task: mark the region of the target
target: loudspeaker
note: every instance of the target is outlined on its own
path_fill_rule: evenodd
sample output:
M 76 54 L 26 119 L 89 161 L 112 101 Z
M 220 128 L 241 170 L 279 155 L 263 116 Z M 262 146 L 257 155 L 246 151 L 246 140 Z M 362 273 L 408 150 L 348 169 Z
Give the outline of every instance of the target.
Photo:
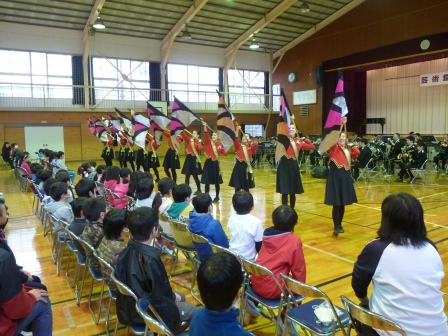
M 321 166 L 315 166 L 312 170 L 311 172 L 311 176 L 315 178 L 321 178 L 326 179 L 328 176 L 328 172 L 329 174 L 328 168 Z
M 317 87 L 322 87 L 323 85 L 323 77 L 324 75 L 322 65 L 318 65 L 315 70 L 316 82 Z

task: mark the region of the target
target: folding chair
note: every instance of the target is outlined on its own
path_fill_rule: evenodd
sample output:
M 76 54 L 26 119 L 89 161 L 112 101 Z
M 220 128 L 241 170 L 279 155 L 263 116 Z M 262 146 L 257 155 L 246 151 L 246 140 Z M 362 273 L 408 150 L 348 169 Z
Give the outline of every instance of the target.
M 357 179 L 357 180 L 364 179 L 368 181 L 371 181 L 372 179 L 372 175 L 376 174 L 377 172 L 375 169 L 374 165 L 373 167 L 374 159 L 375 158 L 371 158 L 368 162 L 365 167 L 361 168 L 359 168 L 359 175 Z
M 255 301 L 266 307 L 270 315 L 263 315 L 268 318 L 276 324 L 275 336 L 276 334 L 277 336 L 283 324 L 280 317 L 281 309 L 287 305 L 287 301 L 285 300 L 286 294 L 282 286 L 272 271 L 263 266 L 242 257 L 239 258 L 246 273 L 245 279 L 243 283 L 243 289 L 241 297 L 241 317 L 244 316 L 248 299 Z M 263 276 L 272 278 L 279 289 L 281 294 L 278 299 L 268 299 L 259 295 L 255 292 L 250 284 L 250 275 L 256 275 Z M 303 296 L 297 294 L 294 299 L 298 302 L 303 300 Z M 242 317 L 241 320 L 242 325 L 244 328 L 244 322 Z
M 214 253 L 220 253 L 220 252 L 232 254 L 234 256 L 240 261 L 239 256 L 234 252 L 227 248 L 217 245 L 213 243 L 209 242 L 209 246 L 210 245 L 213 252 Z
M 421 164 L 420 168 L 412 168 L 409 170 L 413 173 L 414 177 L 411 179 L 410 183 L 414 183 L 416 180 L 416 179 L 420 177 L 422 179 L 422 183 L 425 184 L 426 184 L 426 165 L 428 161 L 428 159 L 426 159 L 422 165 Z
M 288 294 L 287 299 L 286 311 L 284 327 L 282 335 L 288 335 L 288 329 L 292 328 L 296 331 L 295 324 L 299 325 L 302 330 L 307 334 L 309 332 L 315 335 L 334 335 L 338 331 L 342 331 L 343 335 L 347 335 L 345 328 L 349 325 L 350 320 L 346 311 L 340 307 L 334 306 L 329 297 L 322 291 L 314 286 L 308 285 L 292 278 L 282 273 L 281 276 L 286 285 Z M 306 296 L 314 299 L 296 306 L 297 300 L 293 299 L 295 294 L 302 295 L 302 298 Z M 327 318 L 332 319 L 329 321 L 320 321 L 314 310 L 321 309 L 325 313 Z
M 42 206 L 41 202 L 43 198 L 43 196 L 40 191 L 38 185 L 37 185 L 34 183 L 33 182 L 30 186 L 30 188 L 34 195 L 33 200 L 32 208 L 35 215 L 39 217 L 42 210 Z M 40 208 L 40 212 L 39 209 Z
M 394 331 L 402 335 L 402 336 L 406 336 L 405 331 L 397 324 L 391 320 L 379 314 L 375 313 L 356 304 L 344 296 L 341 296 L 341 300 L 344 305 L 350 319 L 352 325 L 354 325 L 356 320 L 370 327 L 380 330 Z M 348 335 L 350 336 L 351 332 L 349 327 Z
M 173 282 L 187 289 L 191 289 L 191 284 L 189 287 L 185 284 L 176 281 L 172 279 L 175 268 L 178 258 L 179 250 L 183 253 L 188 261 L 190 261 L 194 266 L 194 257 L 196 253 L 191 237 L 188 230 L 187 224 L 183 223 L 179 221 L 170 219 L 169 222 L 172 230 L 174 241 L 173 256 L 170 268 L 169 279 Z
M 68 274 L 70 269 L 71 255 L 73 253 L 75 253 L 78 260 L 78 254 L 80 254 L 74 242 L 78 240 L 78 238 L 74 233 L 70 231 L 68 225 L 65 229 L 67 237 L 68 237 L 67 241 L 67 245 L 69 248 L 69 254 L 67 259 L 66 270 L 65 275 L 67 280 L 71 287 L 75 287 L 75 281 L 77 281 L 76 276 L 77 278 L 77 273 L 79 272 L 79 268 L 80 264 L 78 262 L 76 265 L 75 269 L 75 273 L 73 281 L 70 278 Z M 84 266 L 85 264 L 85 259 L 84 257 L 83 264 Z
M 197 273 L 200 265 L 201 263 L 198 253 L 196 253 L 196 254 L 193 258 L 193 266 L 194 264 L 192 283 L 190 291 L 192 296 L 200 303 L 203 305 L 205 304 L 196 296 L 194 289 L 197 277 Z M 193 243 L 200 244 L 205 244 L 209 245 L 209 240 L 201 235 L 189 231 L 190 235 L 192 239 Z
M 117 286 L 118 291 L 123 295 L 125 296 L 129 296 L 133 298 L 137 305 L 138 298 L 130 288 L 116 277 L 115 272 L 111 272 L 111 278 Z M 133 333 L 139 335 L 145 335 L 147 330 L 147 327 L 143 327 L 139 325 L 135 325 L 133 326 L 127 326 L 126 335 L 128 335 L 129 329 L 129 327 L 131 327 Z
M 111 305 L 112 301 L 116 301 L 117 297 L 117 290 L 116 288 L 112 288 L 108 285 L 109 298 L 108 307 L 107 311 L 106 316 L 105 326 L 107 335 L 110 335 L 109 327 L 110 313 Z M 98 251 L 94 251 L 94 253 L 93 253 L 95 257 L 99 262 L 101 266 L 101 270 L 103 275 L 103 278 L 107 277 L 111 277 L 111 275 L 114 271 L 114 269 L 112 265 L 111 265 L 96 252 Z M 118 326 L 118 318 L 116 317 L 115 316 L 116 320 L 114 334 L 116 334 Z
M 70 279 L 68 273 L 69 269 L 69 265 L 67 265 L 66 277 L 70 285 L 75 288 L 75 293 L 76 303 L 79 307 L 82 294 L 84 283 L 87 264 L 87 258 L 77 250 L 77 261 L 73 283 Z M 67 228 L 66 232 L 72 242 L 77 241 L 79 242 L 79 237 L 77 236 L 71 231 Z M 78 284 L 79 282 L 80 272 L 82 268 L 82 281 L 80 290 Z M 71 260 L 69 259 L 68 263 Z
M 145 322 L 147 329 L 158 335 L 175 336 L 169 329 L 160 317 L 147 298 L 142 298 L 137 301 L 136 305 L 136 309 L 138 313 L 143 319 Z M 184 332 L 176 335 L 181 336 L 188 336 L 188 332 Z M 148 308 L 150 309 L 154 317 L 150 316 L 147 312 Z
M 104 280 L 101 272 L 94 268 L 91 264 L 95 257 L 94 254 L 95 250 L 93 246 L 82 237 L 78 237 L 78 241 L 83 248 L 86 253 L 87 261 L 87 267 L 92 277 L 92 280 L 90 286 L 88 301 L 88 307 L 94 320 L 97 325 L 100 321 L 102 306 L 102 302 L 104 291 Z M 92 299 L 93 289 L 95 281 L 101 283 L 100 299 L 97 301 L 98 307 L 98 317 L 93 310 L 92 305 Z M 83 285 L 85 278 L 85 271 L 84 273 L 83 280 Z M 81 295 L 82 293 L 82 286 L 81 288 Z

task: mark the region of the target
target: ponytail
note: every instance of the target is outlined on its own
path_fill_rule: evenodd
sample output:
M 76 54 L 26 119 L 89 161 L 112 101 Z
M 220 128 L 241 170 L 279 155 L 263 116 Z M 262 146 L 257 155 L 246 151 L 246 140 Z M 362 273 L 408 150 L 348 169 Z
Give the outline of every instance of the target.
M 158 191 L 155 196 L 153 201 L 152 208 L 158 212 L 160 207 L 162 203 L 162 197 L 160 191 Z

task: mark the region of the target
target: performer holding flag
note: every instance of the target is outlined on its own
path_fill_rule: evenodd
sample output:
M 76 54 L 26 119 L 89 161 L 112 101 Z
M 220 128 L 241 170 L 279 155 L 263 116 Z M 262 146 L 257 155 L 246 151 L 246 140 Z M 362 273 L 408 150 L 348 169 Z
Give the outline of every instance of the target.
M 189 133 L 186 129 L 192 122 L 199 119 L 193 112 L 175 97 L 172 107 L 172 111 L 170 127 L 172 136 L 176 136 L 180 133 L 181 136 L 187 144 L 186 150 L 187 154 L 181 173 L 185 175 L 185 183 L 189 185 L 190 176 L 193 176 L 198 190 L 194 193 L 195 195 L 201 192 L 200 183 L 198 176 L 202 173 L 201 161 L 200 159 L 199 152 L 202 148 L 202 144 L 200 139 L 196 130 L 191 133 L 190 132 L 191 138 L 185 132 Z
M 294 117 L 290 111 L 283 89 L 281 92 L 281 105 L 278 128 L 278 142 L 276 150 L 276 161 L 279 162 L 277 170 L 276 183 L 276 192 L 281 194 L 282 205 L 288 205 L 288 194 L 290 197 L 290 206 L 294 208 L 296 201 L 296 194 L 301 194 L 304 192 L 298 162 L 297 162 L 301 149 L 312 150 L 316 148 L 309 139 L 303 141 L 297 137 L 297 131 L 294 122 Z
M 324 127 L 323 138 L 319 148 L 319 153 L 326 152 L 329 148 L 329 173 L 326 184 L 325 204 L 333 206 L 332 215 L 334 226 L 333 236 L 338 236 L 339 233 L 344 233 L 342 222 L 345 211 L 345 205 L 349 205 L 357 202 L 357 198 L 354 186 L 354 181 L 350 173 L 351 159 L 360 154 L 359 149 L 355 146 L 351 148 L 348 144 L 346 133 L 342 132 L 342 123 L 346 124 L 348 111 L 344 95 L 344 84 L 342 72 L 339 71 L 337 85 L 333 102 Z

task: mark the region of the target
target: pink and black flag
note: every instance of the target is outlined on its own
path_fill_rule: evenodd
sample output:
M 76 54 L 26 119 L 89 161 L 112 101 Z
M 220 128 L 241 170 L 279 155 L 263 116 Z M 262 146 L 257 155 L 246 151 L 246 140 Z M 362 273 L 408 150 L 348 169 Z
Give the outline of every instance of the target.
M 148 116 L 151 120 L 151 124 L 150 128 L 153 132 L 154 137 L 156 142 L 159 144 L 163 132 L 167 127 L 171 121 L 165 114 L 155 107 L 153 106 L 148 102 L 147 103 L 147 110 Z
M 344 94 L 344 83 L 342 71 L 338 70 L 338 80 L 332 105 L 328 114 L 326 122 L 324 128 L 322 136 L 322 141 L 319 147 L 319 153 L 324 153 L 332 146 L 338 142 L 339 135 L 341 131 L 342 125 L 342 117 L 348 114 L 348 110 Z
M 278 143 L 277 144 L 275 157 L 277 162 L 279 161 L 281 157 L 285 154 L 287 150 L 290 145 L 290 136 L 289 132 L 291 112 L 284 92 L 282 88 L 281 93 L 281 101 L 277 134 L 278 138 L 277 139 Z
M 196 115 L 186 106 L 175 97 L 174 96 L 174 101 L 172 107 L 172 111 L 170 127 L 171 133 L 172 136 L 176 136 L 190 125 L 194 121 L 200 118 Z
M 121 128 L 121 125 L 120 120 L 119 120 L 108 113 L 107 116 L 107 118 L 109 122 L 109 128 L 113 134 L 118 134 Z
M 94 116 L 93 116 L 92 120 L 94 124 L 94 126 L 96 130 L 96 137 L 102 141 L 108 141 L 108 138 L 106 128 L 104 124 L 101 120 Z
M 235 128 L 233 120 L 235 119 L 225 102 L 223 95 L 219 93 L 219 98 L 217 118 L 217 130 L 218 136 L 221 140 L 222 145 L 227 153 L 231 147 L 236 137 L 235 132 Z
M 132 133 L 132 121 L 122 112 L 116 108 L 115 108 L 119 121 L 120 121 L 122 130 Z
M 142 148 L 145 148 L 145 142 L 146 136 L 148 132 L 150 124 L 150 120 L 142 115 L 139 114 L 132 111 L 132 120 L 134 132 L 133 137 L 134 141 L 136 145 Z

